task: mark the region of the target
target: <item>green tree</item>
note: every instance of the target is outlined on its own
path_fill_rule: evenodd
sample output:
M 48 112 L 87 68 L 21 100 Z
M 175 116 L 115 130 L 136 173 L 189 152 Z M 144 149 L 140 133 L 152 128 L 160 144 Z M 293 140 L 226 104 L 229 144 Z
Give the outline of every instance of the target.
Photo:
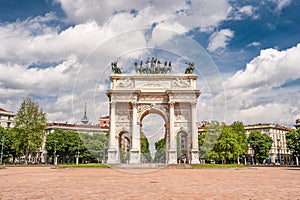
M 258 163 L 263 163 L 264 160 L 269 156 L 269 152 L 272 146 L 273 141 L 271 137 L 269 135 L 265 134 L 263 134 L 259 131 L 251 131 L 250 135 L 249 133 L 248 141 L 251 147 L 254 151 L 254 155 L 255 161 L 258 161 Z
M 28 96 L 21 104 L 20 108 L 17 113 L 15 117 L 15 125 L 13 129 L 13 147 L 18 155 L 25 155 L 25 162 L 27 165 L 29 155 L 35 155 L 40 147 L 42 146 L 46 125 L 46 113 L 38 106 L 40 105 Z
M 155 148 L 156 152 L 155 155 L 154 162 L 161 163 L 165 163 L 166 161 L 166 137 L 164 137 L 164 138 L 160 140 L 155 143 Z
M 248 142 L 246 132 L 244 128 L 244 126 L 242 122 L 237 121 L 232 124 L 231 127 L 233 131 L 237 136 L 237 141 L 238 145 L 235 152 L 233 153 L 236 155 L 234 155 L 237 159 L 238 165 L 240 162 L 240 156 L 243 155 L 245 160 L 245 154 L 247 153 L 248 147 Z
M 91 161 L 94 157 L 97 161 L 103 161 L 107 160 L 108 139 L 108 134 L 102 133 L 96 133 L 92 134 L 86 133 L 79 133 L 80 138 L 83 143 L 84 143 L 86 150 L 81 153 L 85 153 L 80 155 L 83 157 L 81 158 L 87 159 Z
M 211 121 L 211 122 L 208 126 L 207 125 L 203 134 L 198 136 L 198 141 L 200 154 L 200 158 L 202 158 L 216 160 L 217 156 L 216 157 L 217 154 L 213 151 L 214 147 L 218 140 L 220 136 L 222 129 L 222 127 L 220 123 L 216 121 Z
M 142 132 L 141 135 L 141 140 L 140 138 L 141 146 L 141 157 L 142 163 L 147 163 L 152 161 L 151 152 L 150 154 L 149 144 L 148 140 Z
M 98 162 L 103 159 L 107 159 L 108 139 L 108 135 L 106 134 L 96 133 L 92 134 L 86 133 L 79 133 L 72 131 L 57 129 L 52 133 L 48 134 L 46 140 L 46 144 L 45 146 L 48 152 L 48 155 L 51 157 L 54 156 L 54 153 L 59 156 L 59 160 L 63 163 L 75 163 L 75 157 L 79 155 L 79 159 L 83 162 Z M 53 157 L 52 160 L 55 158 Z
M 46 140 L 45 149 L 46 147 L 49 156 L 51 157 L 53 156 L 52 160 L 54 161 L 54 154 L 60 159 L 62 163 L 70 162 L 74 162 L 75 154 L 79 151 L 82 153 L 84 149 L 84 146 L 79 137 L 78 133 L 71 131 L 59 129 L 58 129 L 54 131 L 54 132 L 47 135 Z
M 213 151 L 217 153 L 219 158 L 218 160 L 224 160 L 226 164 L 227 163 L 231 163 L 229 162 L 233 159 L 237 159 L 237 152 L 239 147 L 238 140 L 238 135 L 236 135 L 230 127 L 228 127 L 224 124 L 223 123 L 221 134 L 218 141 L 214 147 Z
M 298 159 L 300 152 L 300 128 L 299 128 L 295 130 L 290 130 L 286 135 L 286 143 L 288 148 L 289 148 L 296 160 L 296 165 L 299 165 L 299 157 Z
M 2 157 L 2 162 L 3 162 L 7 159 L 11 157 L 13 157 L 13 162 L 15 157 L 16 156 L 16 152 L 15 151 L 12 147 L 13 142 L 12 141 L 12 133 L 10 129 L 4 129 L 4 128 L 0 126 L 0 152 L 3 148 Z M 3 147 L 1 146 L 3 145 Z

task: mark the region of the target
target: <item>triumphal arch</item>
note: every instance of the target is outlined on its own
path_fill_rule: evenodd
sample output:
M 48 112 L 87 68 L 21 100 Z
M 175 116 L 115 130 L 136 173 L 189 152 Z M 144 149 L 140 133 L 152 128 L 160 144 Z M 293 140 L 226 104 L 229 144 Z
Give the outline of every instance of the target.
M 186 139 L 186 147 L 187 157 L 190 163 L 199 163 L 198 134 L 196 122 L 197 120 L 197 102 L 200 92 L 196 87 L 197 77 L 193 72 L 194 64 L 190 62 L 184 73 L 172 73 L 171 61 L 162 63 L 156 59 L 147 60 L 144 65 L 142 61 L 139 63 L 135 63 L 135 73 L 123 74 L 115 61 L 111 65 L 113 73 L 110 76 L 110 89 L 106 92 L 109 99 L 110 125 L 108 159 L 107 163 L 120 163 L 121 148 L 125 149 L 129 152 L 128 157 L 128 162 L 134 164 L 141 163 L 141 142 L 140 144 L 142 120 L 146 115 L 155 113 L 161 116 L 165 122 L 166 152 L 166 163 L 171 164 L 177 163 L 178 154 L 177 153 L 177 139 L 178 135 L 184 135 Z

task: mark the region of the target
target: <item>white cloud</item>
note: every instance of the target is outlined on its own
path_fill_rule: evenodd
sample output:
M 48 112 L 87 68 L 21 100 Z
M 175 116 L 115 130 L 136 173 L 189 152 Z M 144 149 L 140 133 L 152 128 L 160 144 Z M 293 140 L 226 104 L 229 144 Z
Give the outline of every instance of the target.
M 124 1 L 120 0 L 112 1 L 82 0 L 57 0 L 61 5 L 67 16 L 67 21 L 76 24 L 62 31 L 59 26 L 53 26 L 53 22 L 61 20 L 53 13 L 25 20 L 0 25 L 0 94 L 1 106 L 15 112 L 23 98 L 29 94 L 38 96 L 40 104 L 48 112 L 48 121 L 64 121 L 73 122 L 72 115 L 74 110 L 75 115 L 81 116 L 86 95 L 103 92 L 103 94 L 96 94 L 97 98 L 89 100 L 88 109 L 89 119 L 93 118 L 93 114 L 107 114 L 108 109 L 107 98 L 104 93 L 106 89 L 105 84 L 96 82 L 100 72 L 105 71 L 100 75 L 107 78 L 109 69 L 109 60 L 121 54 L 129 59 L 142 55 L 137 51 L 126 54 L 126 50 L 129 44 L 132 48 L 145 47 L 147 42 L 145 35 L 140 32 L 125 38 L 126 42 L 112 40 L 118 34 L 130 35 L 130 31 L 152 26 L 155 27 L 152 34 L 156 37 L 156 41 L 150 41 L 161 44 L 174 36 L 170 32 L 184 33 L 195 28 L 210 33 L 218 27 L 220 23 L 230 18 L 233 9 L 227 0 L 176 1 L 172 0 L 160 1 Z M 273 108 L 278 110 L 272 117 L 279 122 L 277 115 L 284 115 L 285 122 L 292 118 L 287 114 L 299 112 L 299 88 L 277 90 L 285 83 L 299 78 L 299 71 L 296 67 L 299 46 L 283 51 L 272 49 L 265 50 L 248 64 L 245 70 L 237 72 L 234 76 L 225 81 L 226 91 L 229 103 L 228 120 L 236 119 L 257 120 L 254 113 L 261 113 L 261 120 L 265 117 L 264 113 L 271 112 Z M 234 32 L 229 29 L 223 29 L 212 34 L 207 49 L 211 52 L 222 51 L 234 36 Z M 256 9 L 248 5 L 243 7 L 238 7 L 235 13 L 240 19 L 247 16 L 255 17 Z M 84 74 L 81 87 L 78 94 L 72 94 L 73 82 L 80 83 L 75 80 L 77 72 Z M 91 55 L 99 45 L 106 45 L 105 49 L 94 54 L 88 68 L 84 68 L 83 64 L 86 57 Z M 286 0 L 278 0 L 278 10 L 286 7 L 292 1 Z M 47 68 L 28 68 L 33 64 L 39 65 L 44 63 L 55 63 Z M 282 92 L 288 97 L 297 92 L 296 98 L 288 101 L 281 96 Z M 214 102 L 220 101 L 220 106 L 226 102 L 219 95 L 216 100 L 207 99 Z M 99 63 L 99 54 L 107 62 Z M 74 99 L 78 98 L 73 111 L 72 104 Z M 201 102 L 202 105 L 209 106 L 212 102 Z M 257 41 L 248 45 L 255 46 L 260 45 Z M 171 30 L 162 33 L 161 29 Z M 52 99 L 53 102 L 49 103 L 48 99 Z M 94 87 L 98 87 L 96 93 Z M 265 99 L 271 99 L 272 103 Z M 276 98 L 271 95 L 276 94 Z
M 215 51 L 224 49 L 227 45 L 229 41 L 233 38 L 234 34 L 234 32 L 232 30 L 228 29 L 223 29 L 214 33 L 210 36 L 210 40 L 208 45 L 207 50 L 211 52 L 215 52 Z
M 299 116 L 300 100 L 300 89 L 297 84 L 287 84 L 300 79 L 300 73 L 298 61 L 298 58 L 300 54 L 300 44 L 289 49 L 281 51 L 274 49 L 261 50 L 261 54 L 248 63 L 245 70 L 241 70 L 235 73 L 232 77 L 225 81 L 225 85 L 227 98 L 227 121 L 230 123 L 236 120 L 242 120 L 246 123 L 258 123 L 269 122 L 282 124 L 292 126 L 292 124 L 295 120 L 295 116 Z
M 279 51 L 275 49 L 270 49 L 262 50 L 259 56 L 255 58 L 249 63 L 247 65 L 245 71 L 239 71 L 231 78 L 227 87 L 231 88 L 236 87 L 246 87 L 253 86 L 266 85 L 271 88 L 280 86 L 288 81 L 293 80 L 300 78 L 300 74 L 298 61 L 297 61 L 300 54 L 300 43 L 298 45 L 289 49 L 283 51 Z
M 256 47 L 261 45 L 261 43 L 256 41 L 253 42 L 247 45 L 247 47 L 252 47 L 250 46 Z
M 278 4 L 277 5 L 277 10 L 280 11 L 284 8 L 291 4 L 292 0 L 274 0 L 274 3 Z
M 248 6 L 244 6 L 239 9 L 239 12 L 246 15 L 251 16 L 253 14 L 254 10 L 253 6 L 247 5 Z
M 250 17 L 253 19 L 255 19 L 259 18 L 259 15 L 255 12 L 257 9 L 258 8 L 251 6 L 253 5 L 246 5 L 242 7 L 237 7 L 234 9 L 232 9 L 232 11 L 230 15 L 232 19 L 237 20 L 241 20 L 245 18 Z
M 115 1 L 79 0 L 57 0 L 61 5 L 64 11 L 66 12 L 68 20 L 74 22 L 85 23 L 86 21 L 95 20 L 98 24 L 102 25 L 110 21 L 113 21 L 115 17 L 123 17 L 121 21 L 117 20 L 117 23 L 113 23 L 115 28 L 120 27 L 126 28 L 122 30 L 133 28 L 142 28 L 151 26 L 153 23 L 162 24 L 166 24 L 167 27 L 169 24 L 186 27 L 188 30 L 194 28 L 199 28 L 203 31 L 211 30 L 211 28 L 217 26 L 226 19 L 231 10 L 231 7 L 227 0 L 179 1 L 181 0 L 150 1 L 142 2 L 137 0 L 129 1 L 123 1 L 119 0 Z M 126 18 L 131 20 L 126 20 L 126 24 L 122 23 Z

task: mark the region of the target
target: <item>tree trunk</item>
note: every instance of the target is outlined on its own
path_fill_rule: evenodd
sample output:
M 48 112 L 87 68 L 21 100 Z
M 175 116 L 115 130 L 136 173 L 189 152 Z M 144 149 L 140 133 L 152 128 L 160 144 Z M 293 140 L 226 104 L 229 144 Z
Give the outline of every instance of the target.
M 25 164 L 27 165 L 28 164 L 28 160 L 30 151 L 30 147 L 28 147 L 26 148 L 25 159 Z
M 299 165 L 298 155 L 295 156 L 296 160 L 296 165 Z

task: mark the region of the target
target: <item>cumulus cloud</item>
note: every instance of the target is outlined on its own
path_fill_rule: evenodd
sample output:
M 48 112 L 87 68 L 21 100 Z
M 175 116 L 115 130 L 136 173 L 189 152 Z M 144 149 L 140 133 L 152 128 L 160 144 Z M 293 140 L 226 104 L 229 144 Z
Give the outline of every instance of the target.
M 273 2 L 277 4 L 277 10 L 280 11 L 284 8 L 291 4 L 292 0 L 273 0 Z
M 7 61 L 24 63 L 25 60 L 27 64 L 38 62 L 50 62 L 61 61 L 73 54 L 80 58 L 85 57 L 91 49 L 95 48 L 100 42 L 110 37 L 113 35 L 110 29 L 102 29 L 94 22 L 90 22 L 74 26 L 60 32 L 57 28 L 48 28 L 48 31 L 44 31 L 36 34 L 32 34 L 32 30 L 28 30 L 28 24 L 17 21 L 17 22 L 0 27 L 0 60 Z M 40 26 L 40 29 L 43 29 L 42 21 L 38 22 L 34 19 L 36 26 Z M 30 21 L 29 24 L 32 24 Z
M 66 14 L 66 21 L 73 25 L 63 30 L 57 25 L 62 21 L 53 13 L 48 13 L 42 16 L 0 25 L 0 106 L 16 112 L 20 103 L 25 96 L 30 95 L 37 99 L 48 114 L 48 121 L 64 121 L 73 122 L 72 113 L 80 117 L 83 113 L 83 107 L 87 96 L 91 94 L 95 95 L 95 99 L 90 99 L 88 103 L 88 113 L 90 119 L 95 118 L 108 113 L 108 105 L 105 93 L 107 86 L 100 79 L 109 76 L 110 72 L 109 62 L 121 55 L 127 59 L 119 59 L 120 63 L 125 65 L 145 52 L 134 51 L 130 52 L 130 48 L 140 48 L 149 45 L 155 46 L 171 39 L 174 35 L 169 32 L 186 33 L 193 29 L 212 34 L 207 49 L 213 53 L 223 50 L 234 36 L 234 32 L 229 29 L 222 29 L 213 33 L 222 22 L 228 19 L 241 19 L 245 17 L 255 17 L 255 8 L 249 5 L 241 7 L 237 6 L 233 13 L 233 8 L 227 0 L 212 0 L 190 1 L 173 0 L 159 1 L 134 1 L 60 0 L 56 0 L 62 7 Z M 299 45 L 293 48 L 282 51 L 274 49 L 263 50 L 260 55 L 247 64 L 246 69 L 238 72 L 233 76 L 225 81 L 226 91 L 228 98 L 228 119 L 245 119 L 249 121 L 254 120 L 254 112 L 264 114 L 274 109 L 278 109 L 278 115 L 284 115 L 285 122 L 291 118 L 287 113 L 299 113 L 299 90 L 295 87 L 279 90 L 283 85 L 291 80 L 297 80 L 299 76 L 296 66 L 296 56 L 299 52 Z M 216 105 L 219 100 L 220 110 L 225 105 L 224 94 L 219 91 L 210 91 L 213 85 L 220 85 L 220 81 L 207 86 L 201 95 L 208 100 L 199 102 L 207 113 L 207 106 Z M 273 94 L 280 96 L 281 92 L 291 95 L 296 93 L 296 99 L 290 100 L 281 98 L 271 103 L 267 99 L 273 100 Z M 147 27 L 153 27 L 151 34 L 156 40 L 147 39 L 147 33 L 132 31 Z M 210 71 L 211 67 L 207 65 L 202 75 L 209 79 L 212 75 L 216 76 L 215 71 Z M 288 0 L 278 0 L 278 10 L 286 7 L 291 2 Z M 192 50 L 183 44 L 186 54 L 193 54 Z M 127 36 L 118 40 L 111 39 L 121 34 Z M 257 41 L 248 45 L 255 46 L 260 45 Z M 177 51 L 176 43 L 171 47 Z M 102 50 L 97 51 L 97 48 L 102 45 Z M 210 92 L 220 93 L 220 95 L 210 94 Z M 77 89 L 77 93 L 74 94 L 73 88 Z M 72 107 L 73 99 L 77 100 Z M 219 108 L 209 108 L 214 111 Z M 89 61 L 84 60 L 89 56 Z M 284 70 L 284 65 L 289 70 Z M 274 121 L 279 118 L 274 116 Z M 97 119 L 92 121 L 97 124 Z M 202 59 L 206 64 L 209 62 Z
M 211 52 L 215 52 L 215 51 L 224 49 L 227 45 L 229 41 L 233 38 L 234 34 L 234 32 L 232 30 L 228 29 L 223 29 L 214 33 L 210 36 L 209 43 L 207 49 L 207 50 Z
M 290 80 L 294 80 L 300 78 L 300 74 L 299 67 L 297 59 L 300 54 L 300 43 L 298 45 L 287 50 L 281 51 L 274 49 L 270 49 L 262 50 L 259 56 L 255 58 L 249 63 L 247 65 L 245 71 L 239 71 L 231 78 L 227 87 L 231 88 L 236 87 L 241 87 L 264 86 L 268 86 L 269 88 L 278 87 Z
M 244 119 L 246 123 L 272 122 L 287 125 L 293 125 L 290 123 L 295 120 L 294 116 L 299 116 L 300 101 L 298 100 L 300 97 L 300 90 L 297 83 L 300 79 L 300 74 L 298 60 L 300 53 L 300 44 L 286 50 L 267 49 L 261 51 L 260 55 L 255 58 L 246 65 L 246 69 L 238 71 L 230 78 L 225 81 L 225 84 L 228 106 L 227 120 L 231 122 L 240 119 Z
M 121 21 L 117 21 L 116 26 L 124 27 L 126 29 L 132 28 L 134 23 L 134 28 L 142 28 L 151 26 L 155 23 L 168 26 L 172 25 L 183 26 L 187 28 L 187 30 L 194 28 L 199 28 L 203 31 L 207 31 L 214 27 L 218 26 L 221 21 L 226 20 L 231 10 L 231 7 L 227 0 L 213 0 L 191 1 L 170 0 L 162 1 L 143 1 L 143 2 L 136 0 L 128 2 L 118 0 L 116 1 L 102 1 L 100 2 L 96 0 L 56 0 L 59 2 L 66 13 L 68 21 L 79 23 L 83 23 L 87 21 L 94 20 L 99 24 L 102 25 L 110 21 L 113 21 L 115 17 L 123 17 Z M 125 24 L 121 22 L 130 17 L 131 20 L 127 20 Z
M 38 68 L 29 68 L 15 64 L 0 64 L 0 86 L 1 96 L 0 98 L 1 102 L 5 102 L 6 106 L 9 106 L 9 109 L 16 111 L 24 97 L 28 96 L 32 96 L 38 100 L 47 113 L 55 112 L 58 109 L 62 109 L 59 111 L 64 111 L 68 106 L 67 102 L 62 106 L 57 107 L 56 100 L 58 103 L 61 98 L 72 93 L 74 79 L 72 78 L 75 76 L 78 69 L 78 64 L 75 58 L 68 58 L 70 59 L 54 67 L 42 69 Z
M 261 45 L 261 43 L 256 41 L 254 42 L 253 42 L 247 45 L 247 47 L 252 47 L 250 46 L 256 47 Z
M 250 18 L 255 19 L 259 18 L 259 15 L 255 12 L 257 9 L 258 8 L 251 6 L 253 5 L 247 5 L 240 7 L 237 5 L 238 6 L 233 9 L 232 10 L 230 16 L 232 19 L 237 20 L 242 20 L 242 19 L 250 17 Z

